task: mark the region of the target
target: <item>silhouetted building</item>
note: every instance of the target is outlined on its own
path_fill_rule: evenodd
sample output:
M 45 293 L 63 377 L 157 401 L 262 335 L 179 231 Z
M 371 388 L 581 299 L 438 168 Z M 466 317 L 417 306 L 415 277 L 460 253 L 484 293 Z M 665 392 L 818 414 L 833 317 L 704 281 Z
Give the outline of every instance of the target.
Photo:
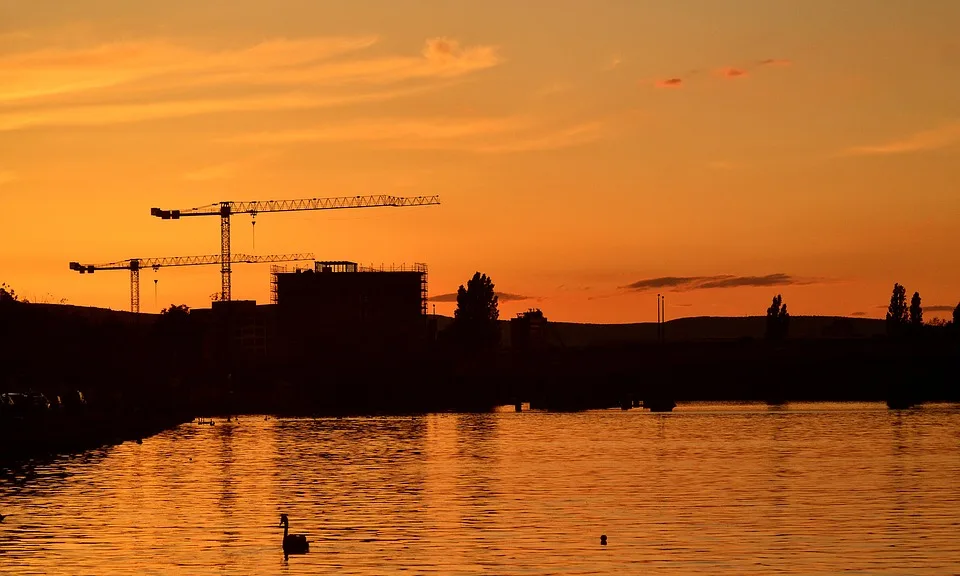
M 538 349 L 546 346 L 546 328 L 547 320 L 540 309 L 531 309 L 518 315 L 510 321 L 510 335 L 511 347 L 518 350 Z
M 337 261 L 333 262 L 316 262 L 314 269 L 296 269 L 289 271 L 281 267 L 273 268 L 273 296 L 277 305 L 278 328 L 286 352 L 295 357 L 313 357 L 324 355 L 407 349 L 410 345 L 420 343 L 426 336 L 426 311 L 427 277 L 426 266 L 421 264 L 378 269 L 360 267 L 355 262 Z
M 190 312 L 197 322 L 207 326 L 204 330 L 204 355 L 207 361 L 213 361 L 222 365 L 249 365 L 262 361 L 275 351 L 271 350 L 276 341 L 275 306 L 257 306 L 253 300 L 235 300 L 231 301 L 213 301 L 210 309 L 197 309 Z

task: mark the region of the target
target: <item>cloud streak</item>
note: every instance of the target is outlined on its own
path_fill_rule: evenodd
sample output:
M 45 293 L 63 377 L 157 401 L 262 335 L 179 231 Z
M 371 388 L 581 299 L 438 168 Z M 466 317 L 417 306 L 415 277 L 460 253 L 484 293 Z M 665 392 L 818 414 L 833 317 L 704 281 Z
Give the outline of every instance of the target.
M 955 309 L 957 305 L 933 305 L 931 306 L 922 306 L 923 311 L 928 312 L 951 312 Z
M 621 287 L 632 291 L 643 292 L 657 289 L 675 291 L 686 291 L 710 289 L 720 289 L 746 287 L 763 287 L 813 284 L 817 280 L 800 278 L 784 273 L 777 273 L 759 276 L 748 276 L 726 275 L 681 277 L 663 277 L 643 279 Z
M 655 81 L 654 85 L 658 88 L 678 88 L 682 86 L 684 82 L 683 78 L 674 77 Z
M 535 297 L 505 292 L 495 292 L 500 302 L 509 302 L 539 299 Z M 457 302 L 457 292 L 447 293 L 430 297 L 428 301 L 437 302 Z
M 73 50 L 51 49 L 0 56 L 0 130 L 18 130 L 43 126 L 92 126 L 225 112 L 237 112 L 324 107 L 392 99 L 442 88 L 457 79 L 497 65 L 502 61 L 495 46 L 461 46 L 455 39 L 432 38 L 425 41 L 419 55 L 362 57 L 354 55 L 377 43 L 375 35 L 349 38 L 278 39 L 237 50 L 204 51 L 164 41 L 118 43 Z
M 953 121 L 938 127 L 917 132 L 899 139 L 879 144 L 852 147 L 842 152 L 841 155 L 848 156 L 890 155 L 920 152 L 945 148 L 960 143 L 960 121 Z
M 339 95 L 308 95 L 297 93 L 283 93 L 264 96 L 209 99 L 170 100 L 161 102 L 58 107 L 35 112 L 0 113 L 0 132 L 52 126 L 67 127 L 101 126 L 164 119 L 170 119 L 218 113 L 313 109 L 363 103 L 383 101 L 425 92 L 421 87 L 388 91 L 376 91 Z
M 748 76 L 751 71 L 763 67 L 782 67 L 792 65 L 792 61 L 786 59 L 774 58 L 769 58 L 758 60 L 748 65 L 740 66 L 724 66 L 716 69 L 712 72 L 716 76 L 723 79 L 739 79 Z M 691 77 L 699 74 L 701 70 L 697 69 L 683 75 L 655 80 L 652 84 L 657 88 L 679 88 L 685 85 Z
M 718 70 L 717 74 L 722 77 L 731 79 L 743 77 L 748 75 L 747 71 L 743 69 L 734 67 L 725 67 Z
M 375 147 L 387 149 L 445 149 L 490 154 L 561 149 L 590 143 L 603 137 L 603 123 L 590 122 L 557 128 L 543 125 L 524 117 L 468 117 L 464 118 L 378 118 L 300 129 L 244 134 L 229 138 L 225 141 L 242 144 L 269 145 L 311 142 L 316 143 L 366 143 Z
M 179 88 L 199 85 L 251 81 L 260 75 L 283 72 L 285 67 L 306 65 L 369 47 L 378 42 L 375 36 L 351 38 L 324 38 L 297 40 L 277 39 L 241 49 L 222 51 L 203 51 L 161 40 L 148 40 L 102 44 L 98 46 L 70 50 L 53 48 L 0 57 L 0 102 L 24 101 L 57 95 L 75 95 L 100 89 L 118 87 L 149 89 L 152 85 L 140 86 L 136 84 L 154 81 L 152 87 Z

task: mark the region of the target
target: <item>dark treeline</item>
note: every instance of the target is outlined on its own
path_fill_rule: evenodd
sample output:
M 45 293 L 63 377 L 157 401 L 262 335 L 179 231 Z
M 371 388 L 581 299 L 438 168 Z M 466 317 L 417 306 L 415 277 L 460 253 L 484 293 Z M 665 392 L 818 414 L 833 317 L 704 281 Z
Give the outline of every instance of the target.
M 919 294 L 908 305 L 903 287 L 895 286 L 884 336 L 858 337 L 803 338 L 791 337 L 791 327 L 804 318 L 791 318 L 780 294 L 766 311 L 766 337 L 673 341 L 669 322 L 663 340 L 575 345 L 551 337 L 551 325 L 538 309 L 504 323 L 500 318 L 492 280 L 479 272 L 458 290 L 456 316 L 443 327 L 431 316 L 412 330 L 390 331 L 317 326 L 291 332 L 275 306 L 220 306 L 198 311 L 172 305 L 160 315 L 142 315 L 73 306 L 21 303 L 7 290 L 0 294 L 0 392 L 40 392 L 52 403 L 44 418 L 10 418 L 11 408 L 1 420 L 5 451 L 70 449 L 141 436 L 196 416 L 265 413 L 300 415 L 333 414 L 409 413 L 450 410 L 486 410 L 497 405 L 530 402 L 532 407 L 563 410 L 624 406 L 655 400 L 749 400 L 773 402 L 808 400 L 895 400 L 900 404 L 960 400 L 960 338 L 956 323 L 923 322 Z M 250 327 L 265 340 L 252 348 L 245 344 Z M 510 325 L 510 343 L 501 341 L 504 325 Z M 83 393 L 83 405 L 75 401 L 77 390 Z

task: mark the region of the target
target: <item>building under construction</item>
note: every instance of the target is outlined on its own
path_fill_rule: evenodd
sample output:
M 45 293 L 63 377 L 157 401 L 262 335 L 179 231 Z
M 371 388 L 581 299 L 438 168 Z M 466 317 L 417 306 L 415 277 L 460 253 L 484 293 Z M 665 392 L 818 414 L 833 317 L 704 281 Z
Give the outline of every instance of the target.
M 427 266 L 422 264 L 381 267 L 364 267 L 349 261 L 318 261 L 310 268 L 276 266 L 271 269 L 271 301 L 276 304 L 278 334 L 283 339 L 282 348 L 290 356 L 304 358 L 389 350 L 401 351 L 417 345 L 427 336 Z

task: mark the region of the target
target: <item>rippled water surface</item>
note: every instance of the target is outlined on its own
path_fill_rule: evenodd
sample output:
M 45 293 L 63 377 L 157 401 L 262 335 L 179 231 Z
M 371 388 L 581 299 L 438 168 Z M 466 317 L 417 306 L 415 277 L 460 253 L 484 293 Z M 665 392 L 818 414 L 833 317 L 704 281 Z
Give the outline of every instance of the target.
M 960 408 L 941 405 L 895 413 L 880 405 L 794 405 L 786 406 L 682 405 L 673 414 L 610 411 L 564 414 L 538 412 L 329 419 L 268 419 L 253 417 L 210 425 L 187 424 L 143 441 L 17 469 L 0 477 L 0 513 L 10 515 L 0 526 L 0 574 L 382 574 L 398 572 L 448 574 L 884 574 L 939 575 L 960 573 Z M 311 553 L 284 559 L 278 517 L 282 511 L 290 515 L 292 531 L 308 534 Z M 601 533 L 609 536 L 608 546 L 598 545 Z

